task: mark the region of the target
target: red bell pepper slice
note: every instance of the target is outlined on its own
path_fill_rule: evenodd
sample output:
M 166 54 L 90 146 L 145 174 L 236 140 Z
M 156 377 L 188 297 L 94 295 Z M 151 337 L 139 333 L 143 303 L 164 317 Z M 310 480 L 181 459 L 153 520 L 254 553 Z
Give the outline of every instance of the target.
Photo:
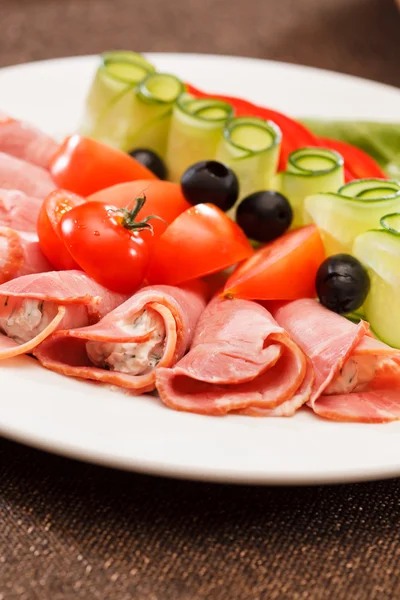
M 290 118 L 283 114 L 274 110 L 258 106 L 240 98 L 216 94 L 210 94 L 199 90 L 190 84 L 186 84 L 187 91 L 194 96 L 200 98 L 215 98 L 223 100 L 233 105 L 235 116 L 253 116 L 274 121 L 280 128 L 282 132 L 281 154 L 278 168 L 281 171 L 286 169 L 289 154 L 295 150 L 309 146 L 324 147 L 338 151 L 343 157 L 345 162 L 344 169 L 346 181 L 363 178 L 375 177 L 380 178 L 388 178 L 373 158 L 360 149 L 345 142 L 315 136 L 307 127 L 295 120 Z
M 287 166 L 287 162 L 289 154 L 297 149 L 309 146 L 319 146 L 317 137 L 313 134 L 302 124 L 274 110 L 258 106 L 245 100 L 233 97 L 216 94 L 210 94 L 199 90 L 191 85 L 187 84 L 187 91 L 194 96 L 200 98 L 216 98 L 228 102 L 234 108 L 235 116 L 253 116 L 272 121 L 278 125 L 282 132 L 281 152 L 278 170 L 285 170 Z
M 341 141 L 328 138 L 319 137 L 319 145 L 335 150 L 341 154 L 345 163 L 345 178 L 347 182 L 355 179 L 370 178 L 382 178 L 387 179 L 387 176 L 375 160 L 369 155 L 361 149 L 346 142 Z

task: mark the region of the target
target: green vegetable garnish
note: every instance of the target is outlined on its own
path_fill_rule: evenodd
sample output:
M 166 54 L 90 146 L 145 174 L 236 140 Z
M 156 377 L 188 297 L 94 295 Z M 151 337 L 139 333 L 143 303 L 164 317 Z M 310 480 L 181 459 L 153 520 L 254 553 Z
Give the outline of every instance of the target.
M 304 220 L 309 223 L 314 222 L 320 230 L 324 243 L 327 255 L 335 254 L 344 252 L 351 253 L 355 238 L 362 233 L 379 226 L 380 219 L 386 214 L 400 210 L 400 184 L 396 181 L 381 179 L 364 179 L 350 182 L 339 189 L 337 193 L 327 193 L 310 196 L 305 200 L 304 209 Z
M 395 179 L 400 177 L 400 123 L 395 123 L 356 121 L 330 121 L 305 119 L 301 121 L 314 133 L 319 136 L 336 139 L 349 143 L 362 149 L 375 159 L 388 176 Z
M 303 148 L 292 152 L 289 156 L 287 170 L 277 175 L 275 182 L 276 189 L 289 199 L 293 212 L 293 218 L 292 227 L 297 227 L 304 224 L 304 201 L 307 196 L 321 192 L 332 192 L 337 190 L 344 182 L 343 159 L 338 153 L 332 150 L 310 147 L 312 148 Z
M 80 134 L 93 138 L 121 149 L 127 145 L 127 138 L 132 116 L 132 103 L 136 93 L 136 87 L 150 72 L 154 71 L 154 67 L 141 54 L 130 52 L 107 52 L 101 56 L 101 63 L 96 73 L 90 89 L 86 104 L 86 110 L 80 130 Z
M 364 304 L 364 311 L 367 319 L 376 335 L 389 345 L 400 348 L 400 212 L 383 216 L 380 221 L 381 228 L 362 233 L 356 238 L 353 248 L 353 254 L 367 267 L 371 283 L 370 291 Z

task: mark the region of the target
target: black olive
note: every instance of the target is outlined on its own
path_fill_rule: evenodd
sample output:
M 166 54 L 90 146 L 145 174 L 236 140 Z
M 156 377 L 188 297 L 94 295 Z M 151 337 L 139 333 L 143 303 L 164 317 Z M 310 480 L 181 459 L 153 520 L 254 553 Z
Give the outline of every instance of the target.
M 266 190 L 253 193 L 242 200 L 237 209 L 236 216 L 236 221 L 248 237 L 259 242 L 268 242 L 273 240 L 280 236 L 290 227 L 293 217 L 292 209 L 286 197 L 278 192 L 271 190 Z
M 352 256 L 347 254 L 337 254 L 326 259 L 321 265 L 316 276 L 316 285 L 317 293 L 321 303 L 330 310 L 340 314 L 345 314 L 350 313 L 360 308 L 363 304 L 368 294 L 370 287 L 370 282 L 368 274 L 366 270 L 358 260 Z
M 139 148 L 133 150 L 128 153 L 140 163 L 154 173 L 160 179 L 165 180 L 167 176 L 167 170 L 165 165 L 162 159 L 154 152 L 152 150 Z
M 196 163 L 188 168 L 181 177 L 181 184 L 183 193 L 188 202 L 194 205 L 202 203 L 212 203 L 224 211 L 228 211 L 235 203 L 238 197 L 239 191 L 239 185 L 238 180 L 234 172 L 228 167 L 216 161 L 209 160 Z

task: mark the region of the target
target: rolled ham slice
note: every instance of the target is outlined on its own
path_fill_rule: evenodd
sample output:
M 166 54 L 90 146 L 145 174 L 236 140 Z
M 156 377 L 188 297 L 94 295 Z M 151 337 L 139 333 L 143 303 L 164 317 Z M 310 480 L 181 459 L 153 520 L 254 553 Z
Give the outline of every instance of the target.
M 260 416 L 290 415 L 310 398 L 313 376 L 313 372 L 304 354 L 277 323 L 266 309 L 257 303 L 244 300 L 214 299 L 203 313 L 198 323 L 192 345 L 188 354 L 172 368 L 159 368 L 156 374 L 157 389 L 163 402 L 172 409 L 211 415 L 223 415 L 231 411 Z
M 12 228 L 19 231 L 28 232 L 36 232 L 36 227 L 38 216 L 43 200 L 39 198 L 28 196 L 24 193 L 18 190 L 0 189 L 0 226 L 4 226 Z
M 51 158 L 60 146 L 52 138 L 26 122 L 19 121 L 0 112 L 0 151 L 24 160 L 32 164 L 43 168 L 48 169 Z
M 326 309 L 314 300 L 305 299 L 271 307 L 273 315 L 305 353 L 313 365 L 315 379 L 309 405 L 319 416 L 333 420 L 372 423 L 388 422 L 400 418 L 400 351 L 392 348 L 377 340 L 370 334 L 368 324 L 362 321 L 357 325 L 343 317 Z
M 6 189 L 19 190 L 30 196 L 39 198 L 43 198 L 56 188 L 48 171 L 42 168 L 0 151 L 0 188 Z
M 47 261 L 40 248 L 38 238 L 35 233 L 17 231 L 11 228 L 0 226 L 0 284 L 4 283 L 12 279 L 25 275 L 45 272 L 53 269 L 52 265 Z
M 95 322 L 126 300 L 126 296 L 108 291 L 81 271 L 67 271 L 57 272 L 53 271 L 36 275 L 25 275 L 0 286 L 0 360 L 26 353 L 31 353 L 37 346 L 58 329 L 82 327 Z
M 161 367 L 170 367 L 184 355 L 190 345 L 196 324 L 205 306 L 205 288 L 198 283 L 181 288 L 169 286 L 153 286 L 144 288 L 102 319 L 96 325 L 59 331 L 53 335 L 35 351 L 35 355 L 45 367 L 62 374 L 119 386 L 137 394 L 152 391 L 155 387 L 155 372 Z

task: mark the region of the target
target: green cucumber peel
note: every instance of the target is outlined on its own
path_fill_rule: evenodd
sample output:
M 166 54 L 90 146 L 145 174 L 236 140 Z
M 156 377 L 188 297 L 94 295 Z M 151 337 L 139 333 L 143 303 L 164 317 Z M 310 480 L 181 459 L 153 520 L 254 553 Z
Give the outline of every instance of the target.
M 306 198 L 304 205 L 304 220 L 307 224 L 314 222 L 319 229 L 324 242 L 326 254 L 330 255 L 343 252 L 351 253 L 355 239 L 361 234 L 371 230 L 379 228 L 381 218 L 390 213 L 400 211 L 400 184 L 394 180 L 376 179 L 363 179 L 350 182 L 340 187 L 337 193 L 317 194 Z
M 314 134 L 318 136 L 340 140 L 351 144 L 363 150 L 377 161 L 377 162 L 389 177 L 400 178 L 400 123 L 375 122 L 361 121 L 347 121 L 341 120 L 335 121 L 329 120 L 329 121 L 314 119 L 302 119 L 302 121 Z
M 198 99 L 184 92 L 177 100 L 173 108 L 166 152 L 166 161 L 169 177 L 172 181 L 179 182 L 184 171 L 193 164 L 205 160 L 215 160 L 218 144 L 222 138 L 225 123 L 233 114 L 233 109 L 231 105 L 221 100 L 209 98 L 205 99 Z
M 173 106 L 184 91 L 184 84 L 174 75 L 163 73 L 150 73 L 137 85 L 135 95 L 132 99 L 130 123 L 123 149 L 129 151 L 140 148 L 145 148 L 153 151 L 158 154 L 161 158 L 165 158 Z
M 288 160 L 287 170 L 276 175 L 275 182 L 275 188 L 288 198 L 293 210 L 293 228 L 304 225 L 307 221 L 304 217 L 304 204 L 306 197 L 316 193 L 326 193 L 333 192 L 343 185 L 344 179 L 343 159 L 340 154 L 332 150 L 315 147 L 307 147 L 295 151 L 290 154 Z
M 225 124 L 223 135 L 219 143 L 216 154 L 216 160 L 230 167 L 235 173 L 239 182 L 239 201 L 250 194 L 265 189 L 270 189 L 273 185 L 279 159 L 280 146 L 282 135 L 280 130 L 274 123 L 255 117 L 231 117 Z M 235 217 L 237 203 L 229 212 L 230 217 Z
M 131 104 L 136 92 L 136 86 L 155 68 L 141 55 L 136 53 L 116 51 L 118 52 L 107 52 L 101 56 L 101 63 L 96 72 L 87 98 L 85 114 L 80 129 L 82 135 L 88 136 L 121 149 L 126 145 L 126 133 L 128 129 L 131 116 Z

